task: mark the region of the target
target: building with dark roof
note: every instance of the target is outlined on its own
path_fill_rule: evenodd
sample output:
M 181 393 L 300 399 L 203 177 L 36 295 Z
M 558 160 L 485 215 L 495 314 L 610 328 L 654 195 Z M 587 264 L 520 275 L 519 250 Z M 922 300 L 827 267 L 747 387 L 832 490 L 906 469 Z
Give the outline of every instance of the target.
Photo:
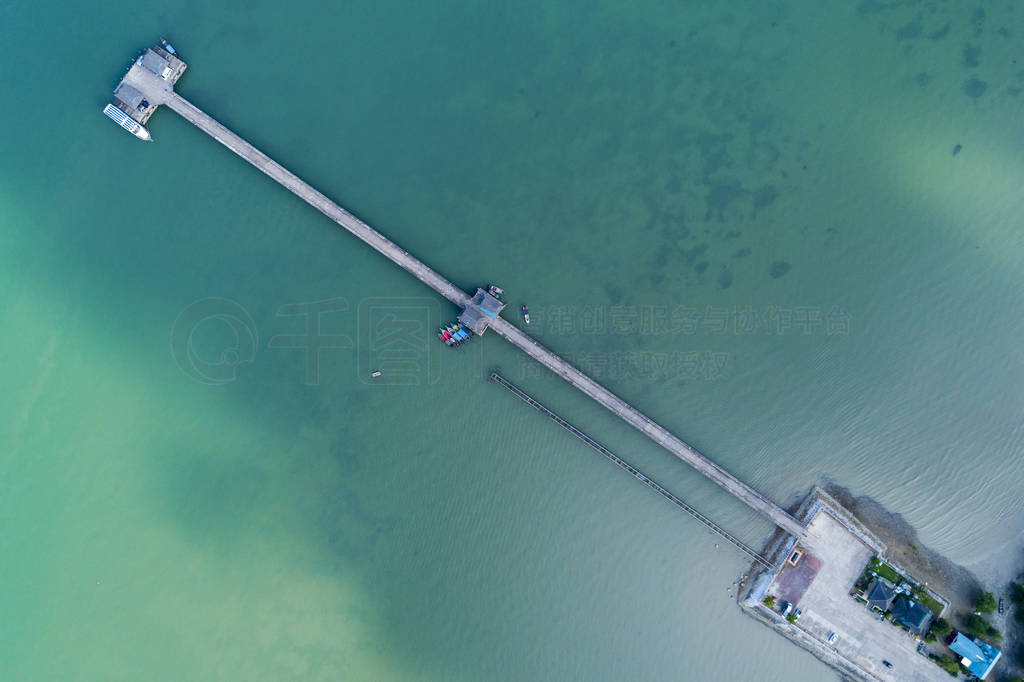
M 882 611 L 889 611 L 896 596 L 895 587 L 893 584 L 884 578 L 878 577 L 869 585 L 867 592 L 867 600 L 870 605 Z
M 482 289 L 478 288 L 470 303 L 458 317 L 458 322 L 472 330 L 475 334 L 480 335 L 485 331 L 491 320 L 496 319 L 505 305 L 491 294 Z
M 912 632 L 921 635 L 925 634 L 930 626 L 934 614 L 928 609 L 919 603 L 900 594 L 895 600 L 890 610 L 894 621 L 902 625 Z
M 173 70 L 168 60 L 151 49 L 147 49 L 138 62 L 144 67 L 161 78 L 166 79 L 170 78 Z
M 131 110 L 144 108 L 145 99 L 142 93 L 135 88 L 122 81 L 115 90 L 114 94 L 116 98 Z
M 960 657 L 960 663 L 979 679 L 984 680 L 1001 656 L 1001 651 L 975 638 L 971 639 L 962 633 L 958 632 L 949 648 Z

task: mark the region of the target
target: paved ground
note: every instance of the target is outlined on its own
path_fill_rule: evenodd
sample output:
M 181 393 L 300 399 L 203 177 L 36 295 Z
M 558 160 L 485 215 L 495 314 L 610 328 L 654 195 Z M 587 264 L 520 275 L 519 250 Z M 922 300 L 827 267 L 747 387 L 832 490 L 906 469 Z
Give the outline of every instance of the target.
M 808 553 L 821 558 L 819 568 L 796 605 L 804 612 L 797 624 L 809 634 L 824 642 L 832 631 L 839 636 L 834 646 L 839 653 L 882 680 L 917 682 L 948 682 L 950 676 L 916 651 L 919 642 L 908 633 L 887 622 L 881 622 L 866 607 L 849 596 L 849 591 L 874 553 L 840 523 L 827 513 L 820 511 L 809 525 L 806 538 L 802 545 Z M 785 573 L 795 569 L 788 566 L 778 580 L 786 582 Z M 894 664 L 891 670 L 882 665 L 883 659 Z M 775 585 L 768 591 L 774 594 Z
M 805 551 L 797 566 L 788 566 L 775 581 L 773 591 L 779 602 L 786 601 L 799 606 L 804 595 L 814 580 L 821 565 L 821 561 L 815 556 Z

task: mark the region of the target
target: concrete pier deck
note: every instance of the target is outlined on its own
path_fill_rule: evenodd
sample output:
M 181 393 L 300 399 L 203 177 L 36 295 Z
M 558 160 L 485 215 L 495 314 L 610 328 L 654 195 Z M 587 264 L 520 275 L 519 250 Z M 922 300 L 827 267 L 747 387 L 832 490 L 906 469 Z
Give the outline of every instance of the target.
M 366 243 L 459 307 L 464 308 L 470 303 L 470 296 L 425 264 L 313 188 L 175 92 L 173 84 L 136 64 L 129 71 L 123 80 L 144 94 L 150 102 L 164 104 L 298 196 L 339 225 Z M 725 489 L 788 533 L 800 538 L 806 533 L 804 527 L 782 508 L 711 461 L 642 413 L 504 319 L 498 317 L 488 324 L 496 333 L 526 353 L 632 426 Z

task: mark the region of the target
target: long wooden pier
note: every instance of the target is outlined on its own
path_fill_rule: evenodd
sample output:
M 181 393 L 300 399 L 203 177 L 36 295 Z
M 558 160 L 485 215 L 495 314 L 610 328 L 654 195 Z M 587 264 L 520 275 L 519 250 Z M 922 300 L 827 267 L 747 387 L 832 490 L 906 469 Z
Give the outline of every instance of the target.
M 490 380 L 502 386 L 583 442 L 629 473 L 635 478 L 654 490 L 762 566 L 769 569 L 773 567 L 770 561 L 694 508 L 648 477 L 636 468 L 616 455 L 607 448 L 571 424 L 494 371 L 490 376 Z
M 136 62 L 122 80 L 143 93 L 151 104 L 164 104 L 325 215 L 459 307 L 464 308 L 470 304 L 470 296 L 425 264 L 334 202 L 176 93 L 171 83 Z M 510 323 L 499 317 L 488 324 L 499 335 L 529 355 L 651 439 L 725 489 L 788 533 L 802 538 L 804 527 L 782 508 L 705 457 L 661 426 Z

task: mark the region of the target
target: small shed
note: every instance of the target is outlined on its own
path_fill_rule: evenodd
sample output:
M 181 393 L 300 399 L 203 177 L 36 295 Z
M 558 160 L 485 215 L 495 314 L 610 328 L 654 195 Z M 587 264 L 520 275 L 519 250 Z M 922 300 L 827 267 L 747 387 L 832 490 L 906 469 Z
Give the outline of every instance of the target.
M 477 335 L 482 335 L 492 320 L 497 318 L 501 311 L 506 306 L 501 301 L 482 289 L 478 288 L 470 303 L 458 317 L 458 322 L 472 330 Z
M 115 90 L 114 94 L 116 98 L 130 109 L 135 110 L 142 108 L 142 103 L 145 99 L 142 93 L 135 88 L 122 81 Z
M 147 49 L 138 62 L 148 70 L 165 80 L 169 78 L 172 72 L 172 68 L 167 60 L 152 50 Z

